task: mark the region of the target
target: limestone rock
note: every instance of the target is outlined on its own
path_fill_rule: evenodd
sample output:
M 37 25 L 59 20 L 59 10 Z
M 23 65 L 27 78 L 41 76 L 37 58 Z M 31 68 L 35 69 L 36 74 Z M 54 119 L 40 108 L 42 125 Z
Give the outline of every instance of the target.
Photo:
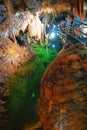
M 87 128 L 87 51 L 86 47 L 81 44 L 78 43 L 66 49 L 62 49 L 61 51 L 51 64 L 44 74 L 41 81 L 41 87 L 39 101 L 39 111 L 40 121 L 41 121 L 44 128 L 44 130 L 86 130 Z
M 24 11 L 26 12 L 18 12 L 13 16 L 9 18 L 5 21 L 6 22 L 2 24 L 0 28 L 0 38 L 7 38 L 11 35 L 16 36 L 19 34 L 19 30 L 23 30 L 24 31 L 27 27 L 31 20 L 30 16 L 31 16 L 30 12 L 28 11 Z
M 9 74 L 13 73 L 16 68 L 20 66 L 25 62 L 32 57 L 32 53 L 30 49 L 28 47 L 22 46 L 21 46 L 15 42 L 13 42 L 7 38 L 2 38 L 0 42 L 0 83 L 1 81 L 4 82 L 8 76 Z
M 5 104 L 3 103 L 7 103 L 7 101 L 9 94 L 9 87 L 6 86 L 5 88 L 5 83 L 9 78 L 10 75 L 15 72 L 15 70 L 19 67 L 24 63 L 30 59 L 32 58 L 30 57 L 32 57 L 34 53 L 32 52 L 28 46 L 21 46 L 15 42 L 14 42 L 7 38 L 1 38 L 0 41 L 0 127 L 1 125 L 2 120 L 6 118 L 7 113 L 7 109 Z

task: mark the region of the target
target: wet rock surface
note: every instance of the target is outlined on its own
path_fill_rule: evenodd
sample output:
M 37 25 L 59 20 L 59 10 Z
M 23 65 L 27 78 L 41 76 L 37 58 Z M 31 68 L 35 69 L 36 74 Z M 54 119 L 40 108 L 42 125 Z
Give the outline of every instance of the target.
M 2 78 L 2 74 L 4 78 L 8 76 L 6 75 L 12 74 L 10 73 L 14 72 L 14 70 L 20 66 L 26 61 L 31 58 L 32 54 L 31 50 L 29 50 L 31 49 L 25 46 L 21 46 L 15 42 L 13 42 L 7 38 L 2 38 L 0 42 L 0 80 L 3 79 L 2 82 L 4 82 L 4 79 Z
M 63 130 L 61 129 L 68 130 L 86 130 L 87 128 L 87 50 L 85 46 L 81 44 L 77 43 L 78 44 L 72 45 L 69 48 L 63 49 L 61 51 L 55 59 L 51 64 L 47 70 L 44 74 L 41 81 L 41 87 L 39 101 L 39 113 L 40 119 L 43 125 L 44 129 L 45 130 Z
M 31 20 L 29 11 L 25 11 L 27 12 L 17 12 L 14 16 L 10 17 L 7 18 L 6 21 L 1 24 L 0 25 L 0 129 L 2 125 L 3 127 L 3 123 L 2 122 L 7 118 L 3 118 L 7 116 L 7 109 L 5 104 L 6 104 L 9 94 L 9 88 L 4 85 L 7 80 L 8 80 L 10 75 L 15 72 L 15 70 L 19 67 L 24 63 L 30 59 L 35 54 L 31 51 L 31 47 L 27 46 L 21 46 L 17 43 L 16 36 L 20 35 L 19 34 L 19 31 L 22 30 L 24 31 L 27 27 Z
M 6 103 L 7 105 L 7 101 L 9 96 L 9 87 L 7 86 L 5 86 L 5 82 L 8 80 L 10 75 L 15 72 L 18 67 L 19 67 L 24 63 L 30 59 L 31 59 L 31 58 L 34 54 L 28 46 L 27 47 L 25 46 L 21 46 L 16 42 L 12 42 L 10 39 L 6 38 L 1 38 L 0 41 L 0 129 L 3 128 L 5 129 L 6 124 L 4 124 L 8 122 L 7 121 L 8 109 Z
M 12 17 L 8 17 L 8 18 L 2 25 L 1 23 L 0 32 L 0 38 L 7 38 L 11 35 L 16 36 L 18 35 L 20 30 L 24 31 L 24 29 L 25 31 L 28 25 L 31 21 L 31 17 L 30 19 L 31 15 L 29 11 L 24 11 L 26 12 L 15 12 L 17 13 L 13 16 Z

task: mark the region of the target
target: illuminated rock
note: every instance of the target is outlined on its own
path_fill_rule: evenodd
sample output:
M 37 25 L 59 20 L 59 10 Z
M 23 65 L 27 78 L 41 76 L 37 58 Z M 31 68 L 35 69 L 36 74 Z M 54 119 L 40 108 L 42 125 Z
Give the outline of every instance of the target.
M 5 82 L 8 80 L 10 75 L 15 72 L 18 67 L 19 67 L 24 63 L 30 59 L 31 59 L 32 55 L 33 57 L 33 51 L 32 53 L 29 47 L 21 46 L 15 42 L 12 42 L 10 39 L 6 38 L 1 38 L 0 41 L 0 101 L 2 101 L 4 102 L 1 102 L 0 107 L 0 127 L 1 129 L 1 125 L 4 123 L 2 123 L 6 117 L 7 113 L 7 109 L 6 105 L 2 104 L 5 102 L 7 102 L 7 99 L 9 95 L 9 86 L 8 89 L 5 85 Z
M 41 121 L 44 128 L 44 130 L 86 130 L 87 128 L 87 50 L 85 46 L 81 44 L 77 43 L 78 44 L 72 45 L 69 48 L 61 50 L 61 51 L 51 64 L 44 74 L 41 81 L 41 85 L 39 101 L 39 113 L 40 121 Z
M 31 58 L 33 53 L 31 51 L 28 47 L 23 46 L 19 47 L 21 46 L 15 42 L 13 42 L 7 38 L 2 38 L 0 42 L 0 83 L 5 81 L 7 79 L 8 75 L 9 75 L 14 72 L 16 68 L 20 66 L 29 59 Z
M 36 40 L 40 40 L 44 29 L 43 30 L 43 25 L 40 20 L 39 17 L 38 12 L 36 12 L 35 16 L 34 14 L 29 12 L 30 11 L 26 11 L 24 12 L 18 12 L 13 16 L 6 20 L 6 22 L 2 24 L 1 28 L 0 29 L 0 38 L 8 38 L 10 37 L 14 42 L 15 40 L 15 36 L 18 36 L 19 35 L 19 31 L 22 30 L 23 32 L 28 29 L 29 35 L 32 37 L 36 36 L 35 37 Z
M 17 36 L 18 35 L 20 30 L 25 31 L 27 28 L 28 24 L 32 23 L 31 22 L 31 15 L 29 11 L 24 11 L 26 12 L 18 12 L 13 16 L 6 20 L 5 23 L 3 23 L 0 29 L 0 38 L 8 38 L 12 33 L 15 37 L 15 34 Z

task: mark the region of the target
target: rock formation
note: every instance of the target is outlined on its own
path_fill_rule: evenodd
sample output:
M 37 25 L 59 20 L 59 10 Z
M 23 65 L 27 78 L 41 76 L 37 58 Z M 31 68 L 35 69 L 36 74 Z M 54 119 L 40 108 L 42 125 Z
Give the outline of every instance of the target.
M 86 130 L 87 128 L 87 50 L 85 46 L 79 43 L 72 45 L 69 48 L 63 49 L 61 51 L 51 64 L 44 74 L 41 81 L 41 87 L 39 101 L 39 113 L 40 121 L 41 121 L 44 128 L 44 130 Z
M 32 51 L 31 53 L 30 48 L 23 46 L 19 47 L 21 46 L 19 45 L 15 42 L 13 42 L 10 40 L 6 38 L 4 39 L 3 37 L 0 42 L 0 84 L 2 80 L 3 83 L 5 79 L 5 77 L 13 72 L 14 72 L 14 70 L 20 66 L 29 59 L 30 59 L 32 55 Z M 4 77 L 3 81 L 2 79 L 1 81 L 2 77 Z
M 0 130 L 3 126 L 4 125 L 6 124 L 4 124 L 3 124 L 3 120 L 4 122 L 5 123 L 5 121 L 7 118 L 7 113 L 8 111 L 6 105 L 9 94 L 9 89 L 8 87 L 4 85 L 6 81 L 7 80 L 8 80 L 10 75 L 19 67 L 24 63 L 30 59 L 33 55 L 33 52 L 31 52 L 30 48 L 23 46 L 21 46 L 15 42 L 12 42 L 10 39 L 6 38 L 1 38 L 0 41 L 1 39 L 0 44 Z
M 8 111 L 6 107 L 7 105 L 6 106 L 7 99 L 9 95 L 9 88 L 4 85 L 6 81 L 13 72 L 24 63 L 30 59 L 32 58 L 30 57 L 32 57 L 34 53 L 32 52 L 30 47 L 28 46 L 20 46 L 17 42 L 15 36 L 17 36 L 19 32 L 19 30 L 23 29 L 22 30 L 24 31 L 27 27 L 28 23 L 29 25 L 29 20 L 28 13 L 15 13 L 17 14 L 13 17 L 10 17 L 12 18 L 6 20 L 5 23 L 1 24 L 0 33 L 0 130 L 2 126 L 3 128 L 3 120 L 6 120 L 7 112 Z M 27 15 L 24 15 L 25 14 Z

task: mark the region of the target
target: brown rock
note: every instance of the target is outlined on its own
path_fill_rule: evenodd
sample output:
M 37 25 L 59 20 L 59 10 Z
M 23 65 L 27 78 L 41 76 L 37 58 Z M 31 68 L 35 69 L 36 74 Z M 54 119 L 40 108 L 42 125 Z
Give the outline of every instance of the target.
M 75 44 L 77 45 L 70 46 L 70 47 L 66 49 L 62 49 L 61 51 L 55 59 L 51 64 L 44 74 L 41 81 L 41 86 L 39 102 L 39 111 L 40 121 L 41 121 L 44 128 L 44 130 L 86 130 L 87 128 L 87 57 L 87 51 L 85 46 L 81 44 Z
M 1 49 L 0 47 L 0 83 L 5 83 L 5 82 L 10 74 L 11 74 L 20 66 L 32 57 L 33 53 L 32 52 L 28 47 L 22 46 L 21 46 L 15 42 L 12 42 L 10 39 L 6 38 L 1 38 L 0 45 Z

